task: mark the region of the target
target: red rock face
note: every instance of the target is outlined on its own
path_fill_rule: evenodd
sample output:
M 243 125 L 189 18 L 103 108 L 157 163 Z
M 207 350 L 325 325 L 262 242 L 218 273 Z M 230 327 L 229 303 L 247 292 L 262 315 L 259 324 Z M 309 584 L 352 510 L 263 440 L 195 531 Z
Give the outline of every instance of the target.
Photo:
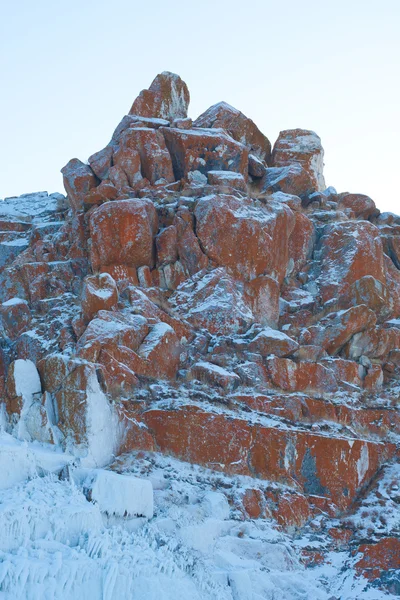
M 292 194 L 301 198 L 305 198 L 315 190 L 315 184 L 313 179 L 309 172 L 299 163 L 295 162 L 287 166 L 279 167 L 272 167 L 267 169 L 261 181 L 261 191 L 270 193 L 281 192 L 288 194 Z
M 357 549 L 364 556 L 356 563 L 356 568 L 358 572 L 371 581 L 380 578 L 383 573 L 391 570 L 398 571 L 400 568 L 400 539 L 391 537 L 383 539 L 377 543 L 367 544 L 363 544 Z
M 64 185 L 68 195 L 72 208 L 76 211 L 82 210 L 84 205 L 84 200 L 87 193 L 93 188 L 97 186 L 98 182 L 95 175 L 89 166 L 85 165 L 79 159 L 71 159 L 62 170 Z
M 175 178 L 180 179 L 188 176 L 190 172 L 197 171 L 204 174 L 212 170 L 233 171 L 241 174 L 247 179 L 248 149 L 237 142 L 222 130 L 204 129 L 195 129 L 185 130 L 174 128 L 162 128 L 168 150 L 171 154 Z
M 304 130 L 281 131 L 271 156 L 270 143 L 251 120 L 224 102 L 211 107 L 193 123 L 187 115 L 189 92 L 179 76 L 163 73 L 135 100 L 130 114 L 122 118 L 106 147 L 88 157 L 88 165 L 74 158 L 62 169 L 67 195 L 41 193 L 0 201 L 0 419 L 7 431 L 19 437 L 25 430 L 35 441 L 55 443 L 92 464 L 106 464 L 115 453 L 142 450 L 160 452 L 213 469 L 249 477 L 226 494 L 239 518 L 272 518 L 290 534 L 307 524 L 306 536 L 315 528 L 328 541 L 322 550 L 310 548 L 303 560 L 315 564 L 338 547 L 344 553 L 359 547 L 364 556 L 351 561 L 377 586 L 388 581 L 397 567 L 392 519 L 384 517 L 397 504 L 399 482 L 383 491 L 381 485 L 400 434 L 398 391 L 400 376 L 400 217 L 378 211 L 369 196 L 324 189 L 322 148 L 317 134 Z M 19 359 L 29 360 L 34 373 L 39 372 L 31 409 L 18 389 L 15 367 Z M 374 489 L 382 521 L 362 517 Z M 362 507 L 357 517 L 373 531 L 351 525 L 352 513 Z M 92 455 L 95 446 L 105 446 L 101 460 Z
M 289 359 L 275 357 L 267 359 L 267 368 L 272 384 L 281 389 L 289 392 L 302 391 L 319 396 L 323 396 L 334 392 L 338 389 L 337 381 L 332 371 L 329 370 L 319 363 L 296 363 Z
M 91 214 L 89 223 L 92 243 L 92 266 L 95 271 L 102 265 L 124 265 L 132 267 L 139 267 L 145 265 L 153 266 L 154 258 L 154 237 L 157 230 L 157 216 L 154 206 L 150 201 L 134 199 L 135 200 L 123 200 L 105 204 L 97 209 Z
M 106 273 L 99 274 L 101 275 L 87 277 L 84 281 L 82 296 L 82 309 L 84 317 L 89 322 L 99 310 L 110 310 L 116 307 L 118 302 L 118 292 L 116 284 L 112 277 Z
M 179 314 L 186 318 L 188 322 L 198 329 L 206 331 L 211 334 L 224 335 L 230 335 L 244 332 L 252 324 L 254 317 L 249 307 L 245 302 L 240 284 L 236 283 L 234 279 L 226 273 L 224 269 L 217 269 L 208 274 L 199 274 L 190 281 L 184 283 L 173 297 L 173 302 Z
M 367 196 L 362 194 L 352 194 L 347 193 L 339 195 L 338 199 L 338 210 L 350 210 L 352 215 L 354 218 L 366 220 L 371 217 L 378 216 L 379 213 L 373 200 Z
M 208 257 L 218 264 L 226 267 L 237 277 L 250 280 L 261 275 L 271 275 L 281 282 L 285 274 L 288 260 L 288 240 L 294 224 L 292 212 L 287 207 L 280 205 L 258 205 L 246 199 L 241 199 L 231 196 L 210 196 L 200 200 L 197 204 L 195 211 L 197 235 Z
M 322 270 L 320 278 L 321 292 L 324 302 L 349 292 L 347 288 L 363 277 L 372 276 L 378 281 L 385 283 L 384 261 L 382 243 L 379 235 L 379 231 L 373 224 L 363 221 L 358 222 L 340 222 L 329 225 L 325 228 L 320 242 L 322 266 Z M 345 247 L 346 251 L 342 252 Z
M 272 165 L 275 167 L 284 167 L 297 163 L 301 165 L 309 175 L 314 189 L 322 192 L 326 187 L 323 175 L 323 159 L 324 153 L 319 136 L 311 131 L 299 129 L 281 131 L 274 145 L 272 156 Z
M 269 162 L 271 151 L 271 144 L 268 139 L 264 136 L 251 119 L 248 118 L 242 113 L 225 102 L 221 102 L 212 106 L 196 119 L 194 123 L 194 127 L 224 129 L 237 141 L 247 146 L 252 154 L 262 161 Z
M 21 332 L 28 328 L 28 326 L 31 320 L 31 312 L 28 303 L 24 300 L 17 298 L 13 298 L 8 301 L 0 305 L 0 322 L 7 336 L 13 340 L 17 338 Z
M 148 90 L 143 90 L 133 104 L 130 110 L 130 115 L 138 115 L 144 117 L 158 118 L 170 120 L 178 118 L 185 118 L 187 115 L 187 111 L 190 99 L 189 91 L 186 85 L 178 75 L 168 72 L 164 72 L 156 76 Z
M 324 437 L 303 432 L 293 433 L 251 424 L 244 421 L 202 411 L 198 407 L 188 406 L 181 410 L 151 410 L 144 413 L 143 418 L 155 438 L 157 446 L 161 451 L 191 462 L 233 473 L 247 475 L 251 473 L 259 477 L 275 481 L 288 482 L 293 478 L 300 484 L 307 495 L 325 496 L 331 498 L 338 507 L 344 508 L 350 505 L 357 491 L 369 481 L 379 464 L 392 454 L 394 450 L 381 444 L 373 444 L 356 440 L 350 443 L 345 439 Z
M 337 354 L 346 343 L 356 334 L 374 326 L 376 323 L 376 315 L 365 305 L 361 305 L 353 308 L 328 315 L 319 325 L 311 326 L 308 330 L 304 330 L 302 334 L 304 342 L 308 344 L 320 346 L 332 355 Z
M 313 223 L 307 216 L 300 212 L 294 212 L 295 221 L 294 223 L 294 227 L 290 235 L 288 252 L 289 258 L 293 263 L 289 266 L 291 273 L 296 274 L 306 265 L 312 254 L 315 242 L 315 229 Z
M 141 164 L 141 174 L 152 184 L 161 181 L 165 183 L 170 183 L 174 181 L 174 176 L 172 168 L 171 156 L 166 148 L 163 135 L 158 131 L 152 128 L 138 127 L 126 129 L 121 136 L 120 149 L 118 152 L 124 151 L 120 160 L 120 165 L 128 176 L 128 180 L 133 188 Z M 134 159 L 133 165 L 131 168 L 129 161 L 133 155 Z M 113 161 L 118 165 L 118 153 Z M 127 164 L 124 169 L 124 158 L 126 155 L 125 164 Z

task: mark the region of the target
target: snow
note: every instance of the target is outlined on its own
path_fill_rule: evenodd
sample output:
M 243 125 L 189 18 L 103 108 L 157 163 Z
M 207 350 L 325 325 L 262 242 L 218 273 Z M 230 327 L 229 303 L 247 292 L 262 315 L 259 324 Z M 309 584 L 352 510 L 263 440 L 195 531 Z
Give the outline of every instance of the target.
M 101 469 L 95 471 L 93 475 L 85 482 L 85 487 L 90 490 L 91 499 L 98 504 L 101 511 L 110 514 L 121 516 L 143 516 L 149 518 L 153 518 L 153 489 L 150 481 L 131 476 L 124 475 Z
M 23 221 L 35 221 L 40 218 L 53 214 L 61 210 L 65 210 L 67 206 L 66 198 L 62 195 L 58 193 L 49 194 L 46 192 L 36 192 L 38 193 L 25 194 L 18 197 L 7 198 L 0 201 L 0 218 L 16 218 Z
M 4 431 L 0 432 L 0 490 L 4 490 L 40 473 L 58 473 L 68 464 L 72 463 L 73 457 L 68 454 L 62 453 L 57 449 L 51 446 L 39 444 L 29 444 L 19 440 Z
M 6 307 L 8 307 L 23 304 L 27 306 L 28 306 L 28 304 L 26 300 L 21 299 L 17 297 L 14 297 L 3 303 L 1 304 Z
M 174 332 L 173 328 L 165 322 L 160 322 L 155 324 L 149 333 L 144 340 L 142 344 L 139 349 L 139 353 L 141 357 L 147 358 L 161 342 L 165 336 Z M 168 339 L 166 338 L 164 343 L 168 343 Z
M 119 434 L 117 422 L 117 418 L 107 398 L 101 389 L 94 369 L 88 379 L 86 394 L 87 411 L 86 418 L 87 436 L 88 440 L 87 455 L 82 460 L 82 465 L 86 467 L 100 467 L 106 465 L 114 455 L 115 448 L 119 441 Z
M 226 493 L 260 484 L 259 480 L 240 476 L 232 477 L 154 453 L 124 455 L 107 469 L 84 469 L 48 446 L 23 443 L 3 433 L 0 439 L 0 449 L 5 446 L 23 449 L 26 455 L 58 456 L 60 464 L 69 464 L 69 472 L 62 479 L 50 473 L 39 478 L 37 473 L 26 474 L 19 464 L 15 466 L 20 478 L 11 487 L 0 492 L 0 599 L 5 600 L 113 600 L 117 598 L 141 600 L 327 600 L 332 596 L 346 600 L 383 600 L 386 596 L 377 590 L 369 590 L 365 580 L 356 578 L 353 566 L 356 559 L 345 553 L 332 553 L 327 564 L 306 570 L 298 559 L 300 548 L 321 547 L 314 531 L 295 539 L 279 530 L 271 520 L 243 521 L 234 506 L 229 505 Z M 142 492 L 143 508 L 138 509 L 138 493 Z M 146 518 L 132 518 L 132 514 L 147 512 Z M 154 482 L 154 514 L 152 509 L 153 493 Z M 86 487 L 90 484 L 91 496 Z
M 33 394 L 41 392 L 41 384 L 39 374 L 35 365 L 31 360 L 18 359 L 14 363 L 14 377 L 16 394 L 23 397 L 27 401 L 31 400 Z
M 367 472 L 369 467 L 369 458 L 368 445 L 364 444 L 361 450 L 360 458 L 358 459 L 357 463 L 357 467 L 358 483 L 360 484 Z

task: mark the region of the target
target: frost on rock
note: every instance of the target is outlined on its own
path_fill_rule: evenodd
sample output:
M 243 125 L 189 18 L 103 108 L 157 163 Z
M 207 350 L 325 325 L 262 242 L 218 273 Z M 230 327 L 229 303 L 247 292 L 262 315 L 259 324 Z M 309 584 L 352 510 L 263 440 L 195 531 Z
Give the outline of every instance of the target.
M 84 161 L 74 157 L 62 170 L 66 196 L 41 192 L 0 200 L 0 531 L 0 596 L 6 600 L 48 598 L 55 599 L 226 600 L 375 599 L 399 593 L 399 479 L 397 459 L 400 436 L 400 216 L 380 212 L 370 197 L 325 186 L 322 141 L 312 130 L 283 130 L 273 146 L 250 118 L 223 101 L 212 106 L 194 121 L 187 114 L 190 96 L 185 82 L 176 74 L 164 71 L 141 93 L 115 129 L 108 144 Z

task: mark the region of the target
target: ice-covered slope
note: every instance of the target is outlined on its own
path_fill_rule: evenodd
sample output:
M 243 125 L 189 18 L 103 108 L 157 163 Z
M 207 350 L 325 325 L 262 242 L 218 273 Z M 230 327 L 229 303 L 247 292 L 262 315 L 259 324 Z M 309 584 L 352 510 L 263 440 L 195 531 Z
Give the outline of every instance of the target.
M 368 592 L 366 580 L 355 578 L 354 565 L 357 559 L 346 552 L 327 554 L 324 566 L 306 570 L 301 560 L 310 547 L 322 552 L 328 546 L 327 525 L 322 518 L 315 518 L 308 530 L 293 536 L 280 531 L 272 519 L 245 520 L 239 501 L 243 490 L 255 483 L 244 477 L 230 477 L 159 455 L 142 454 L 122 457 L 110 468 L 114 471 L 89 471 L 71 467 L 61 475 L 44 474 L 0 491 L 0 597 L 5 600 L 49 598 L 66 600 L 129 598 L 143 600 L 183 598 L 203 599 L 266 600 L 328 599 L 333 597 L 377 599 L 387 597 L 372 587 Z M 136 493 L 140 482 L 154 489 L 154 518 L 120 516 L 121 488 L 132 477 L 136 482 Z M 88 483 L 99 473 L 115 477 L 107 496 L 107 503 L 88 501 Z M 8 438 L 1 436 L 0 457 L 7 451 Z M 26 458 L 15 469 L 23 477 Z M 52 452 L 41 447 L 42 455 Z M 26 444 L 26 451 L 35 450 Z M 147 497 L 152 509 L 152 497 Z M 136 502 L 133 494 L 129 502 Z

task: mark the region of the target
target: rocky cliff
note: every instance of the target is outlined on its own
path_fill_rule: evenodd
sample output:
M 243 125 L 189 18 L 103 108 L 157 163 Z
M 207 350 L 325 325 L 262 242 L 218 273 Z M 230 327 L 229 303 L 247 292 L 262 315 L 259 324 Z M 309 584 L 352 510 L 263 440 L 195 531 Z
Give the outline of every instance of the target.
M 189 90 L 179 76 L 166 72 L 156 77 L 148 90 L 142 91 L 113 133 L 109 144 L 89 157 L 86 163 L 74 158 L 62 170 L 66 195 L 41 193 L 7 199 L 0 203 L 0 396 L 5 430 L 18 439 L 55 445 L 79 460 L 81 467 L 101 467 L 136 456 L 138 462 L 163 455 L 221 472 L 221 477 L 245 476 L 246 485 L 238 492 L 225 483 L 222 490 L 242 519 L 273 519 L 287 531 L 324 531 L 324 544 L 315 543 L 312 534 L 299 555 L 309 567 L 323 562 L 330 551 L 342 550 L 354 558 L 355 572 L 393 593 L 399 590 L 399 479 L 396 460 L 400 429 L 400 217 L 379 211 L 369 196 L 325 188 L 321 139 L 313 132 L 300 129 L 282 131 L 273 145 L 249 118 L 225 102 L 217 103 L 193 121 L 188 116 Z

